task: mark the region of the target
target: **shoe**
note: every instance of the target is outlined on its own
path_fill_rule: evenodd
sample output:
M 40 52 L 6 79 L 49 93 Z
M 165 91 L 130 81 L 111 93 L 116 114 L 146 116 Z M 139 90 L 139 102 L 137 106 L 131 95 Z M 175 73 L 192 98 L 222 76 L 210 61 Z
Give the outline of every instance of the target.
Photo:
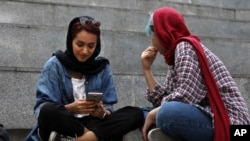
M 68 136 L 61 135 L 54 131 L 52 131 L 49 137 L 49 140 L 47 141 L 76 141 L 76 138 L 75 138 Z
M 151 130 L 148 132 L 148 137 L 149 141 L 181 141 L 181 139 L 177 139 L 179 138 L 169 136 L 162 132 L 160 128 L 155 128 Z

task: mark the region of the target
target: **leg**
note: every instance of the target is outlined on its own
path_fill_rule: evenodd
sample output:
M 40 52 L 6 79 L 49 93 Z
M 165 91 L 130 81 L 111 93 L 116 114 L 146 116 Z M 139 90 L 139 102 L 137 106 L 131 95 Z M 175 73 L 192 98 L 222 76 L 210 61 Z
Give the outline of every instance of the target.
M 162 131 L 168 135 L 179 137 L 187 141 L 213 141 L 213 130 L 212 119 L 205 113 L 196 107 L 192 105 L 180 102 L 173 101 L 171 102 L 167 102 L 162 105 L 161 108 L 157 114 L 156 119 L 156 126 L 162 130 Z
M 70 113 L 67 111 L 63 105 L 61 105 L 53 103 L 46 103 L 41 109 L 38 119 L 39 131 L 40 135 L 43 140 L 48 140 L 49 136 L 52 131 L 56 131 L 57 133 L 73 137 L 80 136 L 83 134 L 84 130 L 84 128 L 81 122 L 77 119 Z
M 109 116 L 106 119 L 87 122 L 90 124 L 88 125 L 87 123 L 86 126 L 87 128 L 92 131 L 97 135 L 99 139 L 109 140 L 118 141 L 122 140 L 123 136 L 129 132 L 136 129 L 141 127 L 143 125 L 144 119 L 143 113 L 140 108 L 136 107 L 126 106 L 128 107 L 121 108 L 114 112 Z
M 144 117 L 143 113 L 140 108 L 136 107 L 126 106 L 126 107 L 119 109 L 112 114 L 111 115 L 107 121 L 107 127 L 111 126 L 109 129 L 108 127 L 104 135 L 107 135 L 112 137 L 113 141 L 122 141 L 124 135 L 131 131 L 142 127 L 144 122 Z M 114 136 L 115 135 L 117 136 Z

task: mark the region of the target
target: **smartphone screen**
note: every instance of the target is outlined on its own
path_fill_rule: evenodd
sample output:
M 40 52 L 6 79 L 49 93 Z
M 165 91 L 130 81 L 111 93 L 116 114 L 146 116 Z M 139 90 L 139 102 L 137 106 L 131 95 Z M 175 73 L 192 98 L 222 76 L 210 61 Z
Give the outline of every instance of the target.
M 101 101 L 102 97 L 102 93 L 100 92 L 88 92 L 87 97 L 86 95 L 86 100 L 91 101 Z

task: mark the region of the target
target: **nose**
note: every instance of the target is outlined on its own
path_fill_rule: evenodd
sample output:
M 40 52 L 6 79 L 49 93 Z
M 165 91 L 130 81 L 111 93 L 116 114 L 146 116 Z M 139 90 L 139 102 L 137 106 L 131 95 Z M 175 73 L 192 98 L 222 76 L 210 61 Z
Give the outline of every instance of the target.
M 88 48 L 89 47 L 85 46 L 83 47 L 82 48 L 81 53 L 84 54 L 88 54 L 89 50 L 88 52 Z

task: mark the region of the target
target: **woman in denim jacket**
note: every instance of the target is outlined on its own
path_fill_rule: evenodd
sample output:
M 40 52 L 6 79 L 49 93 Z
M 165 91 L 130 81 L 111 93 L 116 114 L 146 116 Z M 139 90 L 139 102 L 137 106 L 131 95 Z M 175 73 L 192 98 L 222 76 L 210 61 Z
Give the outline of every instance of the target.
M 113 104 L 117 103 L 117 96 L 112 74 L 108 59 L 98 56 L 101 50 L 100 39 L 100 22 L 89 16 L 75 17 L 69 24 L 67 39 L 67 47 L 65 52 L 57 51 L 45 64 L 38 82 L 36 95 L 37 97 L 34 112 L 38 122 L 33 128 L 25 140 L 30 141 L 38 140 L 51 141 L 63 140 L 92 141 L 102 140 L 104 141 L 109 140 L 118 141 L 122 139 L 123 135 L 143 125 L 143 112 L 137 107 L 127 106 L 117 110 L 113 110 Z M 102 92 L 102 100 L 97 102 L 86 100 L 86 97 L 89 92 Z

